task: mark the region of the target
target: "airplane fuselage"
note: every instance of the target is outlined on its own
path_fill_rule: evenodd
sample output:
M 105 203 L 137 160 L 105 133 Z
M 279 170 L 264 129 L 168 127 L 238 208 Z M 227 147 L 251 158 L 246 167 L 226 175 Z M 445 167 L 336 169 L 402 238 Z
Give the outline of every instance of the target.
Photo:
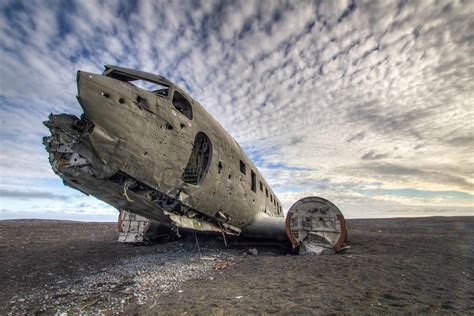
M 181 203 L 183 207 L 197 212 L 199 218 L 225 224 L 232 227 L 241 228 L 253 222 L 259 212 L 266 217 L 284 217 L 280 202 L 266 181 L 237 143 L 213 117 L 197 102 L 175 84 L 159 76 L 109 65 L 103 75 L 79 71 L 77 76 L 78 99 L 84 111 L 84 120 L 93 127 L 83 133 L 77 143 L 88 142 L 90 151 L 81 155 L 80 145 L 75 150 L 91 164 L 97 163 L 92 169 L 102 169 L 90 176 L 105 182 L 113 182 L 119 186 L 117 194 L 111 199 L 110 193 L 102 194 L 77 178 L 70 184 L 116 207 L 157 220 L 163 220 L 161 207 L 143 207 L 131 195 L 135 186 L 143 185 Z M 136 182 L 128 186 L 128 193 L 121 189 L 127 180 Z M 158 91 L 150 90 L 156 87 L 162 88 Z M 95 154 L 93 159 L 87 158 Z M 145 85 L 150 84 L 149 90 Z
M 52 135 L 43 139 L 52 168 L 63 180 L 65 184 L 104 201 L 122 212 L 119 221 L 124 227 L 142 229 L 154 220 L 154 228 L 160 230 L 164 227 L 179 228 L 285 241 L 305 252 L 319 253 L 327 249 L 338 251 L 347 237 L 344 218 L 338 208 L 327 200 L 316 197 L 303 198 L 291 207 L 285 220 L 280 201 L 255 166 L 233 138 L 202 106 L 174 83 L 160 76 L 140 71 L 114 66 L 107 66 L 103 74 L 95 74 L 81 71 L 77 72 L 78 100 L 84 112 L 80 118 L 67 114 L 51 115 L 45 123 Z M 145 217 L 136 221 L 131 213 Z

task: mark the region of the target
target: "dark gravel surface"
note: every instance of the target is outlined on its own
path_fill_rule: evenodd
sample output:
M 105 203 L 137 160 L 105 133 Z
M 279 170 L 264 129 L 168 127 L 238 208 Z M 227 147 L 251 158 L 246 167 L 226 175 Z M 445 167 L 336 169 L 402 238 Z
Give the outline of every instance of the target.
M 207 237 L 199 236 L 200 254 L 193 239 L 139 247 L 116 243 L 115 224 L 33 220 L 0 221 L 0 314 L 53 313 L 66 311 L 76 314 L 229 314 L 361 314 L 428 314 L 474 314 L 474 217 L 437 217 L 408 219 L 348 220 L 350 249 L 343 254 L 316 256 L 292 256 L 279 249 L 257 246 L 258 256 L 248 255 L 248 247 L 244 246 L 225 248 L 222 241 Z

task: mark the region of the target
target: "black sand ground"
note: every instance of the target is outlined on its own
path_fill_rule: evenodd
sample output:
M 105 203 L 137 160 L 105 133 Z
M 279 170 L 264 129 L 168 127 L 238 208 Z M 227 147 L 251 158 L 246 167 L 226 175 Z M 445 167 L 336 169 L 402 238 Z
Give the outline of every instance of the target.
M 348 243 L 352 248 L 343 254 L 320 256 L 291 256 L 271 248 L 259 248 L 259 256 L 246 255 L 246 248 L 231 249 L 233 255 L 232 265 L 222 270 L 211 270 L 205 278 L 188 280 L 176 288 L 143 305 L 139 305 L 132 299 L 119 308 L 101 309 L 100 299 L 85 307 L 83 311 L 95 313 L 98 307 L 103 313 L 148 314 L 287 314 L 384 314 L 388 313 L 429 314 L 474 314 L 474 217 L 436 217 L 434 218 L 362 220 L 348 220 L 349 237 Z M 45 300 L 51 299 L 58 288 L 82 275 L 94 275 L 127 258 L 132 259 L 180 248 L 195 247 L 189 240 L 143 247 L 130 246 L 116 243 L 115 225 L 108 223 L 87 223 L 29 220 L 0 221 L 0 314 L 24 310 L 33 313 L 53 314 L 59 306 L 51 305 L 46 310 L 38 309 L 38 302 L 30 302 L 23 298 L 38 291 L 52 291 Z M 222 243 L 201 239 L 201 246 L 215 247 L 219 251 L 226 251 Z

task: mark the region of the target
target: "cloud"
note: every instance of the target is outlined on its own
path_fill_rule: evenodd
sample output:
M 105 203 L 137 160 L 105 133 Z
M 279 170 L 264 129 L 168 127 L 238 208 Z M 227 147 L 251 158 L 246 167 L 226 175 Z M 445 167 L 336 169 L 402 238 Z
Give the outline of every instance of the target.
M 472 134 L 470 135 L 462 136 L 451 138 L 447 140 L 447 143 L 454 146 L 461 146 L 466 148 L 471 149 L 474 147 L 474 135 Z
M 365 132 L 360 132 L 350 137 L 347 141 L 349 143 L 354 141 L 358 141 L 364 139 L 366 136 Z
M 0 189 L 0 197 L 2 198 L 25 199 L 49 199 L 65 201 L 69 201 L 72 199 L 68 196 L 64 195 L 60 195 L 49 192 L 39 191 L 18 191 L 6 190 Z
M 449 3 L 337 1 L 311 2 L 259 1 L 229 2 L 217 1 L 168 2 L 160 1 L 115 2 L 85 1 L 66 3 L 59 1 L 4 1 L 0 6 L 0 67 L 0 177 L 3 191 L 34 192 L 36 184 L 56 179 L 55 189 L 61 184 L 49 167 L 47 154 L 41 144 L 41 138 L 49 133 L 41 124 L 50 112 L 64 112 L 80 115 L 81 110 L 75 99 L 76 89 L 75 74 L 78 69 L 101 73 L 103 64 L 110 63 L 161 74 L 183 87 L 219 121 L 252 157 L 269 182 L 288 203 L 302 194 L 323 194 L 343 203 L 344 211 L 352 212 L 355 204 L 361 217 L 377 206 L 389 215 L 406 213 L 402 207 L 431 215 L 437 202 L 436 215 L 446 205 L 446 215 L 457 212 L 443 199 L 429 195 L 425 201 L 426 208 L 402 203 L 388 202 L 383 194 L 367 196 L 359 190 L 375 186 L 380 189 L 411 188 L 426 191 L 447 191 L 474 192 L 473 124 L 472 31 L 473 2 L 454 1 Z M 74 195 L 70 189 L 59 195 Z
M 374 150 L 372 150 L 364 154 L 361 158 L 363 160 L 375 160 L 384 159 L 388 157 L 388 155 L 386 154 L 376 154 Z
M 358 105 L 352 109 L 347 113 L 349 122 L 356 122 L 369 125 L 371 130 L 375 131 L 382 134 L 393 134 L 401 136 L 411 136 L 418 139 L 423 138 L 417 128 L 417 123 L 422 119 L 432 115 L 433 112 L 423 109 L 410 110 L 402 113 L 398 112 L 394 113 L 389 110 L 384 110 L 374 100 L 373 102 L 365 103 Z
M 407 166 L 399 164 L 387 163 L 381 163 L 371 162 L 370 164 L 362 165 L 353 170 L 356 173 L 364 173 L 368 177 L 376 177 L 380 179 L 386 179 L 386 182 L 389 183 L 406 186 L 410 183 L 412 187 L 417 186 L 423 189 L 436 188 L 439 190 L 444 190 L 455 189 L 464 192 L 470 193 L 474 192 L 474 181 L 464 176 L 454 174 L 447 170 L 435 170 L 425 167 L 420 168 Z

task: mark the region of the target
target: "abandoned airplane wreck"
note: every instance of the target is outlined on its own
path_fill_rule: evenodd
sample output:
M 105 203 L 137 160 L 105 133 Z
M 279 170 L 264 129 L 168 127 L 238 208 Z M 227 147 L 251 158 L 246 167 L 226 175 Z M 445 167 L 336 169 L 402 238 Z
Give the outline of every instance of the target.
M 164 233 L 179 233 L 178 229 L 217 233 L 225 235 L 287 242 L 302 253 L 336 252 L 342 249 L 347 236 L 345 221 L 340 211 L 333 203 L 318 197 L 309 197 L 299 200 L 289 209 L 285 218 L 281 202 L 255 166 L 238 144 L 216 120 L 196 101 L 174 83 L 158 75 L 106 64 L 103 75 L 77 71 L 78 101 L 85 113 L 79 118 L 68 114 L 51 115 L 45 123 L 52 135 L 43 139 L 53 171 L 62 178 L 65 185 L 97 198 L 120 210 L 119 222 L 120 240 L 126 242 L 142 242 Z

